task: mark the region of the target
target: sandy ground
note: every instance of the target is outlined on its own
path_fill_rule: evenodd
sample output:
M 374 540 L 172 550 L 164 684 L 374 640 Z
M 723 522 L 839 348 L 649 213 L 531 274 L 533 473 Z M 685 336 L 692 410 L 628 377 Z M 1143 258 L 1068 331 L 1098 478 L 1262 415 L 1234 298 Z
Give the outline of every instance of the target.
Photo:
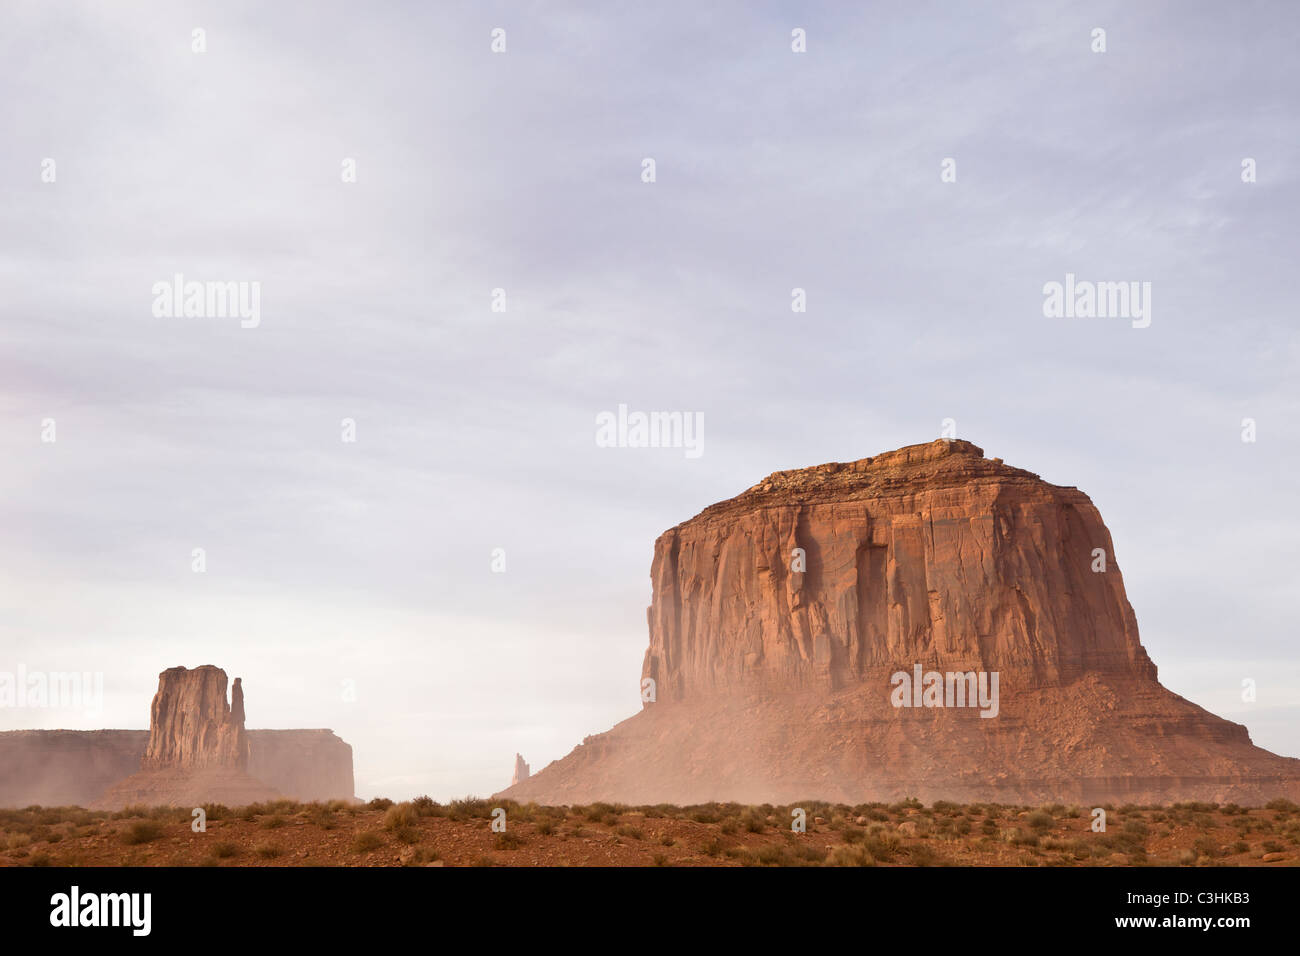
M 709 804 L 695 807 L 547 807 L 470 799 L 443 806 L 426 800 L 393 805 L 383 799 L 366 804 L 303 804 L 285 801 L 239 809 L 208 807 L 205 832 L 194 831 L 192 809 L 134 808 L 113 815 L 70 808 L 0 810 L 0 864 L 74 866 L 396 866 L 400 865 L 601 866 L 882 865 L 1136 866 L 1143 865 L 1293 866 L 1300 862 L 1300 810 L 1284 802 L 1246 810 L 1207 804 L 1108 808 L 1106 833 L 1092 832 L 1091 808 L 878 804 L 851 807 L 805 802 L 806 833 L 791 832 L 791 808 Z M 493 831 L 493 809 L 505 809 L 505 832 Z

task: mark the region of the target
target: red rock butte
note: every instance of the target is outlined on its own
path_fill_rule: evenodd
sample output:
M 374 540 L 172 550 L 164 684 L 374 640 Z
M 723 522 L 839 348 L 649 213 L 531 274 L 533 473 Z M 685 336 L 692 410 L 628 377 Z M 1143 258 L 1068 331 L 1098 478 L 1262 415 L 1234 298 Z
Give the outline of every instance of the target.
M 114 783 L 92 806 L 115 810 L 130 805 L 197 805 L 208 802 L 238 806 L 280 798 L 281 794 L 248 774 L 249 750 L 241 679 L 235 678 L 230 699 L 227 703 L 227 674 L 211 664 L 194 668 L 176 667 L 160 672 L 158 689 L 151 704 L 150 730 L 139 772 Z
M 196 668 L 174 667 L 161 672 L 150 710 L 150 730 L 29 730 L 0 732 L 0 807 L 81 805 L 114 810 L 129 804 L 196 806 L 211 802 L 238 806 L 282 796 L 303 800 L 354 799 L 352 748 L 327 729 L 246 730 L 242 681 L 236 677 L 227 702 L 227 675 L 220 667 L 205 665 Z
M 641 712 L 503 792 L 503 796 L 546 803 L 767 802 L 820 799 L 854 803 L 914 796 L 927 801 L 1069 802 L 1211 800 L 1258 804 L 1279 796 L 1300 797 L 1300 762 L 1254 747 L 1244 726 L 1224 720 L 1164 688 L 1142 644 L 1109 533 L 1088 496 L 990 458 L 968 441 L 940 440 L 855 461 L 780 472 L 664 533 L 655 544 L 642 686 L 654 690 Z M 996 717 L 970 706 L 895 706 L 893 674 L 927 672 L 999 676 Z

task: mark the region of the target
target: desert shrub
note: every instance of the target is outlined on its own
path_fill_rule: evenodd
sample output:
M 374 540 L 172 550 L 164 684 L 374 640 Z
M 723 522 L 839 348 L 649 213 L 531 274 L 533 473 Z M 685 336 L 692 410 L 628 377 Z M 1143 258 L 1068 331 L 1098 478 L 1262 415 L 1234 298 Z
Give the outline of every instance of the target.
M 601 802 L 597 802 L 590 805 L 587 809 L 587 818 L 593 822 L 603 822 L 609 824 L 616 823 L 620 814 L 626 810 L 626 806 Z
M 628 825 L 621 825 L 615 831 L 617 835 L 637 840 L 643 839 L 643 831 L 639 828 Z
M 1009 842 L 1017 846 L 1037 846 L 1040 838 L 1038 834 L 1024 829 L 1016 829 L 1008 832 L 1010 832 Z
M 521 846 L 524 842 L 516 833 L 507 831 L 497 834 L 495 840 L 495 847 L 499 850 L 514 850 Z
M 665 867 L 670 865 L 667 855 L 661 852 L 657 852 L 652 855 L 653 865 L 657 867 Z
M 352 851 L 360 853 L 369 852 L 378 848 L 384 845 L 383 839 L 377 832 L 371 831 L 364 831 L 356 835 L 351 844 Z
M 550 836 L 554 834 L 555 830 L 554 824 L 549 820 L 543 820 L 537 824 L 537 829 L 538 833 L 544 836 Z
M 259 843 L 253 848 L 253 852 L 262 859 L 271 859 L 279 857 L 283 852 L 281 848 L 275 844 L 268 841 Z
M 428 816 L 435 817 L 447 816 L 448 808 L 444 807 L 425 794 L 414 799 L 411 804 L 417 814 L 422 817 Z
M 233 842 L 227 841 L 223 841 L 215 844 L 212 849 L 212 855 L 218 859 L 225 859 L 235 857 L 238 853 L 238 847 Z
M 122 835 L 122 842 L 127 845 L 136 845 L 150 842 L 162 836 L 162 826 L 155 821 L 151 820 L 140 820 L 129 825 Z
M 1216 858 L 1221 855 L 1218 843 L 1208 836 L 1203 836 L 1196 839 L 1192 845 L 1198 856 L 1203 856 L 1211 858 Z
M 387 810 L 394 805 L 394 801 L 381 797 L 377 797 L 370 800 L 366 805 L 369 810 Z
M 888 862 L 894 861 L 900 853 L 902 846 L 901 840 L 893 834 L 887 833 L 869 834 L 861 844 L 862 848 L 877 861 Z
M 788 867 L 793 866 L 820 865 L 827 856 L 826 848 L 798 841 L 781 844 L 769 844 L 752 851 L 741 848 L 726 851 L 730 855 L 737 856 L 745 865 L 778 866 Z
M 908 847 L 908 862 L 912 865 L 922 867 L 940 865 L 941 859 L 938 853 L 928 844 L 915 844 Z
M 306 812 L 306 818 L 308 822 L 325 830 L 331 830 L 337 827 L 335 812 L 328 805 L 320 804 L 315 804 Z
M 1288 799 L 1282 798 L 1276 798 L 1265 804 L 1265 809 L 1292 813 L 1300 811 L 1300 806 Z
M 856 866 L 876 866 L 877 862 L 863 846 L 845 844 L 832 848 L 823 861 L 824 865 L 841 867 Z
M 418 814 L 412 803 L 404 802 L 389 806 L 385 814 L 383 827 L 386 831 L 393 832 L 403 828 L 411 827 L 417 822 Z
M 1049 829 L 1054 825 L 1054 817 L 1049 813 L 1042 811 L 1035 811 L 1027 817 L 1026 822 L 1033 830 L 1042 831 Z
M 277 829 L 282 827 L 286 824 L 285 818 L 277 814 L 267 818 L 261 822 L 261 827 L 268 829 Z
M 452 802 L 449 806 L 448 816 L 455 820 L 486 818 L 490 817 L 494 805 L 487 800 L 469 796 Z
M 1130 838 L 1137 840 L 1145 840 L 1149 835 L 1149 829 L 1145 823 L 1140 820 L 1134 819 L 1129 819 L 1124 822 L 1121 828 L 1121 835 Z

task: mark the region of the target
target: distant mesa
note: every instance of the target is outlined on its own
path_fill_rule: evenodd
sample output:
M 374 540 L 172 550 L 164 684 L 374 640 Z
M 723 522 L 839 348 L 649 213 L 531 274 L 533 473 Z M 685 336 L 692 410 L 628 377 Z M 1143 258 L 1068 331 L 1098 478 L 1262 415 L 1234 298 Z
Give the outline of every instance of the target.
M 0 732 L 0 764 L 6 771 L 0 782 L 0 806 L 77 805 L 116 810 L 134 804 L 195 807 L 209 802 L 237 806 L 284 797 L 303 800 L 354 799 L 352 748 L 328 730 L 246 730 L 242 681 L 236 677 L 227 700 L 227 674 L 219 667 L 204 665 L 196 668 L 176 667 L 162 671 L 151 706 L 149 731 L 121 730 L 80 731 L 52 730 Z
M 504 797 L 550 804 L 738 801 L 752 803 L 815 799 L 853 803 L 908 797 L 1003 803 L 1207 800 L 1259 804 L 1276 797 L 1300 798 L 1300 762 L 1253 747 L 1246 728 L 1218 717 L 1164 688 L 1140 639 L 1109 532 L 1088 496 L 990 458 L 968 441 L 938 440 L 855 461 L 782 471 L 660 535 L 653 552 L 649 639 L 640 678 L 656 692 L 637 714 L 503 792 Z M 997 707 L 942 706 L 968 677 L 971 694 L 997 674 Z M 907 674 L 905 695 L 895 680 Z

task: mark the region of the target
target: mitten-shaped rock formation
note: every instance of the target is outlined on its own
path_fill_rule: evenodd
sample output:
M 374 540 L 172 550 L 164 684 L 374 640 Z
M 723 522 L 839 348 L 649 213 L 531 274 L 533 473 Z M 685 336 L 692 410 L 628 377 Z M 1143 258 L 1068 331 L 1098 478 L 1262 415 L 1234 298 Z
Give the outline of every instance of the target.
M 210 664 L 191 669 L 183 667 L 170 668 L 160 674 L 158 688 L 151 705 L 150 734 L 141 766 L 142 770 L 219 768 L 247 771 L 250 745 L 245 730 L 243 691 L 240 678 L 235 678 L 229 704 L 227 700 L 227 675 L 223 670 Z
M 231 703 L 226 700 L 227 676 L 222 669 L 207 664 L 191 670 L 180 666 L 160 673 L 159 685 L 151 706 L 150 732 L 138 772 L 110 786 L 94 806 L 113 810 L 131 804 L 193 806 L 211 802 L 236 806 L 278 798 L 280 794 L 248 774 L 249 754 L 241 680 L 235 679 Z
M 1108 531 L 1087 495 L 1002 463 L 969 442 L 940 440 L 852 462 L 781 472 L 661 535 L 654 548 L 648 646 L 642 670 L 643 711 L 506 792 L 511 798 L 551 803 L 828 799 L 856 802 L 904 797 L 1013 801 L 1231 799 L 1244 803 L 1300 794 L 1300 762 L 1252 747 L 1245 728 L 1216 717 L 1163 688 L 1141 643 Z M 993 706 L 971 707 L 945 688 L 969 681 L 999 691 Z M 937 696 L 899 689 L 898 675 L 937 675 Z

